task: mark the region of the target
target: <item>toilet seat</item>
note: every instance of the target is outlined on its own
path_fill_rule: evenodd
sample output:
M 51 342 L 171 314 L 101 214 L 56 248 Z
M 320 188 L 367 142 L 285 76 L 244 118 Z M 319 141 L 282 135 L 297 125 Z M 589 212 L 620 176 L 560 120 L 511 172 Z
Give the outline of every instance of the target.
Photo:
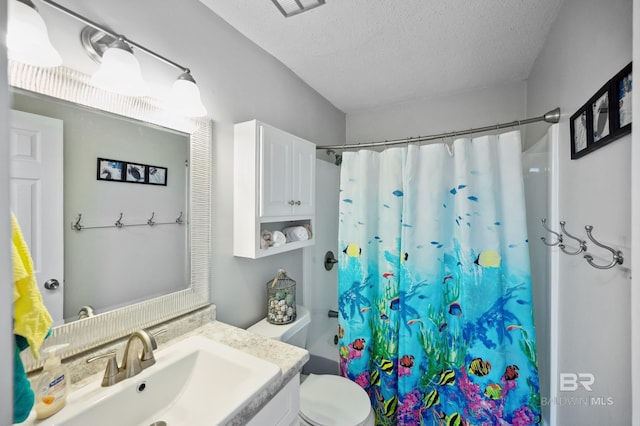
M 300 417 L 310 424 L 317 426 L 360 426 L 368 423 L 372 411 L 370 402 L 367 393 L 357 384 L 343 377 L 332 375 L 317 375 L 311 374 L 300 386 Z

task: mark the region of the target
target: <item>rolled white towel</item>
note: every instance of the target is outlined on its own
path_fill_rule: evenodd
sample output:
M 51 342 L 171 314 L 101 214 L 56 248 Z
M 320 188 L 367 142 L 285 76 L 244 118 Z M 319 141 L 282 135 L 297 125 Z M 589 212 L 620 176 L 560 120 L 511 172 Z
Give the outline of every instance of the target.
M 271 247 L 278 247 L 284 245 L 287 241 L 285 236 L 282 232 L 278 231 L 273 231 L 272 236 L 272 242 Z
M 285 234 L 287 242 L 304 241 L 309 240 L 309 234 L 306 228 L 302 226 L 294 226 L 292 227 L 288 227 L 283 230 L 284 235 Z

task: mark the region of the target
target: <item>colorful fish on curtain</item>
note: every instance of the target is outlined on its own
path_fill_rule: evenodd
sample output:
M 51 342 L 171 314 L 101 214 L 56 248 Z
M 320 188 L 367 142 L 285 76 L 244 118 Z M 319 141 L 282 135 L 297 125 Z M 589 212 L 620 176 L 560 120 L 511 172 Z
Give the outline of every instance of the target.
M 503 135 L 456 140 L 451 154 L 444 144 L 388 149 L 381 153 L 366 151 L 343 154 L 341 178 L 339 243 L 342 250 L 339 261 L 339 336 L 341 373 L 368 391 L 378 425 L 529 425 L 541 422 L 523 184 L 520 157 L 520 132 L 511 132 Z

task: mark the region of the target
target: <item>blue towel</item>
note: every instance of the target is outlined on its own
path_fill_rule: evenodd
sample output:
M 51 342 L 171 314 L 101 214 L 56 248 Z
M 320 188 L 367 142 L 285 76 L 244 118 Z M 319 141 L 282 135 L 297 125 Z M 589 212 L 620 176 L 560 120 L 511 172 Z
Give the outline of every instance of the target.
M 34 393 L 31 387 L 22 363 L 20 356 L 20 352 L 28 347 L 26 339 L 21 336 L 16 335 L 14 349 L 14 373 L 13 377 L 14 389 L 14 402 L 13 419 L 14 423 L 20 423 L 27 419 L 34 404 Z

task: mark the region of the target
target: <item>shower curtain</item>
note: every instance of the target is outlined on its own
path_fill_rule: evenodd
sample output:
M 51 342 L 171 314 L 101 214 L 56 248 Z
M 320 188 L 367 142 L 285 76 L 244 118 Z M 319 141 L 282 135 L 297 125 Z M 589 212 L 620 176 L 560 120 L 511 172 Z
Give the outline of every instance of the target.
M 526 425 L 539 423 L 540 408 L 522 172 L 520 132 L 511 132 L 502 135 L 455 140 L 452 152 L 446 144 L 392 148 L 380 153 L 366 150 L 344 153 L 341 169 L 339 235 L 339 337 L 341 373 L 368 391 L 378 425 Z

